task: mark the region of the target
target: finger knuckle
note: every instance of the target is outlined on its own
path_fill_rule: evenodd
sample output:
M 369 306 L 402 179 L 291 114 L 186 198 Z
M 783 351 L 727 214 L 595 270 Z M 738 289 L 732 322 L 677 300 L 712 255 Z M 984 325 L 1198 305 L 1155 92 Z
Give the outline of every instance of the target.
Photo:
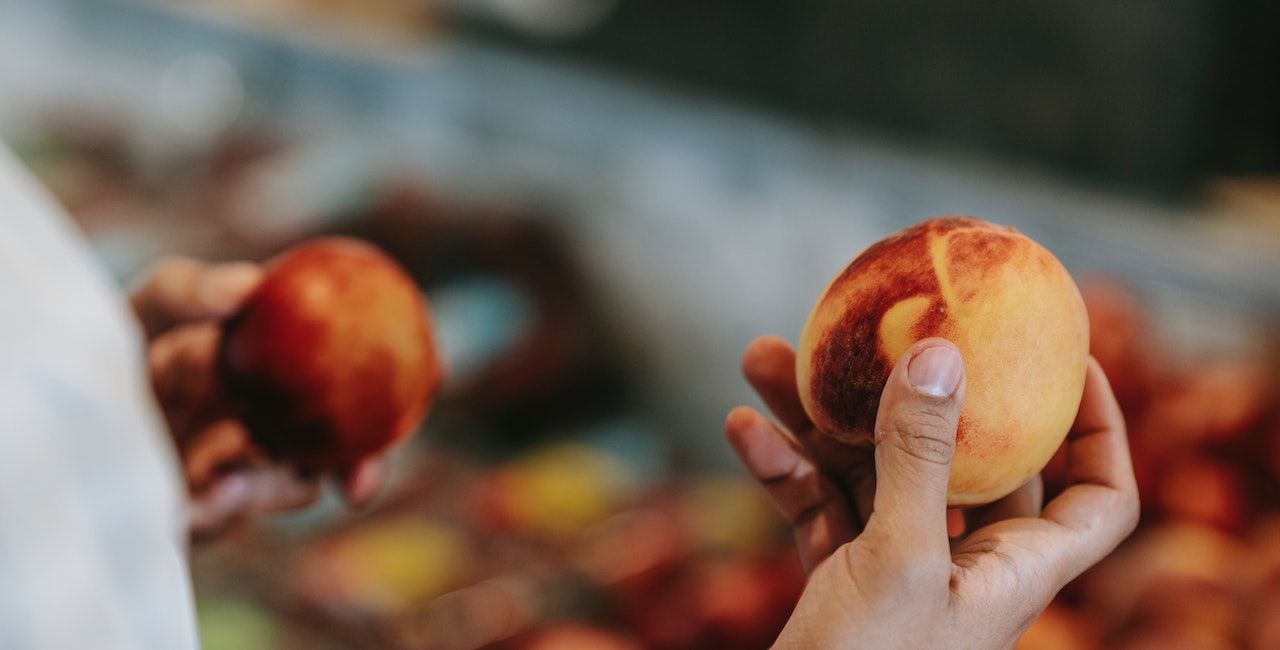
M 925 403 L 905 414 L 902 418 L 906 426 L 924 430 L 934 429 L 945 430 L 953 426 L 949 410 L 943 404 Z
M 895 583 L 901 592 L 925 594 L 926 593 L 940 592 L 948 587 L 951 577 L 951 569 L 950 562 L 944 558 L 937 559 L 920 553 L 903 554 L 893 571 L 896 577 Z
M 865 531 L 866 546 L 879 550 L 878 564 L 894 575 L 896 580 L 905 586 L 935 586 L 948 584 L 952 568 L 950 555 L 945 552 L 945 542 L 923 536 L 907 534 L 907 530 L 881 519 L 873 519 Z
M 923 598 L 930 594 L 944 593 L 950 580 L 949 562 L 936 560 L 927 553 L 901 548 L 886 553 L 883 548 L 875 548 L 871 545 L 859 544 L 851 555 L 850 573 L 860 578 L 857 583 L 875 596 L 869 601 L 885 604 Z
M 188 257 L 175 255 L 168 255 L 157 261 L 151 268 L 148 274 L 148 278 L 154 280 L 168 277 L 173 275 L 186 273 L 192 270 L 196 264 L 194 260 Z
M 946 442 L 929 437 L 919 436 L 908 436 L 899 439 L 898 446 L 902 452 L 922 462 L 938 465 L 947 465 L 952 459 L 952 449 Z
M 955 442 L 953 429 L 945 416 L 933 414 L 915 415 L 905 418 L 882 430 L 880 439 L 893 445 L 900 451 L 920 461 L 933 464 L 946 464 L 951 461 L 954 451 Z

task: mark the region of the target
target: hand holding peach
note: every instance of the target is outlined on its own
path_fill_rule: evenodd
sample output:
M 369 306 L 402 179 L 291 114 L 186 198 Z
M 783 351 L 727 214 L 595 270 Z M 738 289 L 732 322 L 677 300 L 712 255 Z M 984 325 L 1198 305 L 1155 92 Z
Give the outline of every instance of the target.
M 318 495 L 320 472 L 332 470 L 344 484 L 346 500 L 357 506 L 370 500 L 380 484 L 379 451 L 414 429 L 439 378 L 421 301 L 408 278 L 383 269 L 354 279 L 341 277 L 342 264 L 330 265 L 328 273 L 312 264 L 290 264 L 281 272 L 279 260 L 266 270 L 252 263 L 208 264 L 177 257 L 158 264 L 130 299 L 149 339 L 147 352 L 153 387 L 179 451 L 190 496 L 190 526 L 194 540 L 213 538 L 248 514 L 304 507 Z M 401 377 L 393 372 L 375 376 L 361 375 L 360 354 L 368 354 L 384 331 L 362 327 L 359 320 L 389 316 L 402 317 L 410 333 L 408 346 L 418 345 L 416 352 L 399 359 L 417 363 L 425 358 L 407 403 L 384 408 L 360 428 L 337 428 L 320 438 L 328 447 L 306 442 L 307 431 L 296 427 L 284 430 L 287 442 L 279 443 L 261 424 L 272 421 L 297 422 L 306 418 L 288 419 L 289 406 L 315 417 L 326 417 L 325 409 L 341 403 L 333 394 L 345 382 L 361 381 L 394 397 L 407 394 L 386 388 L 387 377 Z M 302 359 L 285 367 L 295 373 L 282 377 L 263 372 L 253 376 L 258 383 L 236 383 L 236 374 L 283 359 Z M 228 372 L 226 325 L 233 321 L 239 324 L 232 371 Z M 334 320 L 355 328 L 356 344 L 334 335 Z M 343 288 L 364 290 L 363 305 L 342 304 Z M 375 307 L 386 299 L 413 306 L 408 315 Z M 379 296 L 376 284 L 392 277 L 392 297 Z M 264 401 L 287 394 L 292 387 L 294 402 Z M 300 444 L 312 453 L 297 454 L 289 443 Z M 266 341 L 263 333 L 274 333 L 278 338 Z M 290 385 L 287 379 L 311 379 Z M 359 254 L 372 255 L 357 243 Z M 264 392 L 245 391 L 248 384 Z M 394 424 L 379 428 L 369 422 Z
M 345 471 L 407 437 L 419 426 L 441 382 L 442 374 L 425 303 L 415 282 L 391 259 L 372 245 L 348 238 L 326 238 L 302 244 L 281 254 L 269 264 L 262 282 L 226 324 L 219 358 L 220 378 L 228 394 L 238 402 L 255 439 L 271 453 L 307 469 Z
M 966 512 L 968 535 L 952 540 L 947 533 L 948 485 L 957 451 L 957 432 L 972 381 L 958 347 L 943 339 L 926 339 L 908 346 L 889 373 L 877 403 L 874 446 L 848 446 L 817 430 L 801 403 L 795 377 L 795 354 L 783 341 L 768 336 L 750 344 L 743 360 L 745 377 L 785 427 L 775 425 L 750 408 L 735 409 L 726 420 L 726 435 L 749 471 L 762 482 L 793 529 L 810 580 L 777 647 L 1010 647 L 1065 584 L 1109 553 L 1137 525 L 1138 497 L 1128 453 L 1124 422 L 1108 383 L 1095 361 L 1088 364 L 1082 401 L 1067 443 L 1070 486 L 1040 512 L 1039 482 L 1033 481 L 991 505 Z

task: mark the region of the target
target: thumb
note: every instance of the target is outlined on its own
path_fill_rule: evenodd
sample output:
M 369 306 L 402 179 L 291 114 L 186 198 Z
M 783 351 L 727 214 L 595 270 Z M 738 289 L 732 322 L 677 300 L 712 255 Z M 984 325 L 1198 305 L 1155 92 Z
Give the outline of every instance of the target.
M 874 503 L 875 516 L 894 538 L 940 546 L 945 551 L 948 547 L 946 528 L 946 496 L 965 381 L 963 362 L 957 348 L 945 339 L 932 338 L 916 343 L 903 355 L 891 373 L 881 397 L 875 428 L 876 493 Z

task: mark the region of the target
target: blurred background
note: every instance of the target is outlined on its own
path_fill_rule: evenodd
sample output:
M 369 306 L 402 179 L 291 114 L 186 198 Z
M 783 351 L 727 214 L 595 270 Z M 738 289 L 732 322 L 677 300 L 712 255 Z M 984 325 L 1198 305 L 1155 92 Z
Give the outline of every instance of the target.
M 1082 284 L 1090 310 L 1095 350 L 1123 400 L 1143 496 L 1143 526 L 1115 555 L 1065 590 L 1019 648 L 1280 648 L 1280 41 L 1280 9 L 1260 0 L 923 3 L 882 0 L 808 0 L 781 3 L 645 0 L 0 0 L 0 133 L 74 216 L 122 284 L 168 252 L 214 259 L 263 259 L 295 241 L 327 233 L 357 234 L 386 248 L 411 270 L 429 297 L 450 373 L 445 394 L 414 443 L 397 451 L 390 487 L 369 513 L 349 514 L 333 498 L 303 513 L 257 523 L 194 555 L 201 629 L 207 648 L 766 648 L 785 619 L 804 581 L 787 535 L 761 491 L 738 470 L 721 435 L 722 416 L 735 404 L 756 402 L 739 376 L 738 355 L 753 336 L 774 332 L 794 341 L 820 289 L 858 250 L 898 228 L 934 215 L 968 213 L 1015 226 L 1055 252 Z M 1060 457 L 1044 473 L 1050 495 L 1064 482 Z

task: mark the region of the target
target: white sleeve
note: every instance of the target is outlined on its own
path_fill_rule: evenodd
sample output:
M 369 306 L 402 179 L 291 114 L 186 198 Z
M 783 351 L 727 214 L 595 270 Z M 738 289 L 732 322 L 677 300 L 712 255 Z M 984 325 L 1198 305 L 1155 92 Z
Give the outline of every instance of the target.
M 68 220 L 0 145 L 0 648 L 18 650 L 104 649 L 185 650 L 197 648 L 191 590 L 185 554 L 181 485 L 173 452 L 148 389 L 141 339 L 120 291 L 97 266 Z

